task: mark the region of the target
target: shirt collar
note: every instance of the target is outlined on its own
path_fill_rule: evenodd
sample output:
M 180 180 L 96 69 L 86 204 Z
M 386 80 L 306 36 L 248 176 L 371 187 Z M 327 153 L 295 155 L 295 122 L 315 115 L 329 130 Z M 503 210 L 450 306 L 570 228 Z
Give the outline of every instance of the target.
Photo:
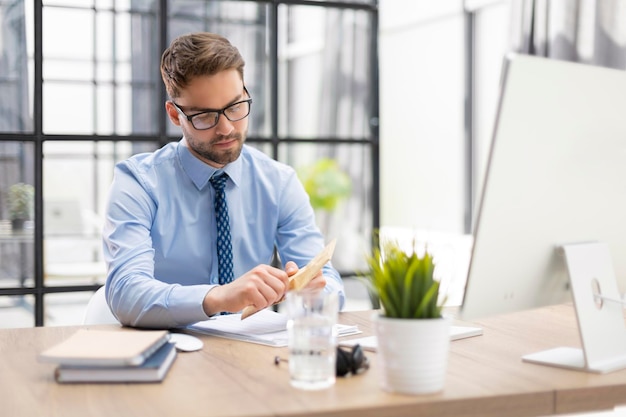
M 237 187 L 241 182 L 243 161 L 241 153 L 236 160 L 219 169 L 212 167 L 199 159 L 190 152 L 183 137 L 179 142 L 177 147 L 177 151 L 182 168 L 198 189 L 203 189 L 208 183 L 210 178 L 218 171 L 227 173 Z

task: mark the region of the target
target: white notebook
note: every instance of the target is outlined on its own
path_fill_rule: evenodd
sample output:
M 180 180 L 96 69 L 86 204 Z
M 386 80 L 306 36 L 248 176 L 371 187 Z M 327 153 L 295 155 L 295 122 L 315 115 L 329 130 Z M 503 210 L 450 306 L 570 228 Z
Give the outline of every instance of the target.
M 61 365 L 110 367 L 111 366 L 139 366 L 160 347 L 168 341 L 169 333 L 165 330 L 142 330 L 119 328 L 121 329 L 101 329 L 81 328 L 61 342 L 40 353 L 39 360 L 43 362 L 53 362 Z

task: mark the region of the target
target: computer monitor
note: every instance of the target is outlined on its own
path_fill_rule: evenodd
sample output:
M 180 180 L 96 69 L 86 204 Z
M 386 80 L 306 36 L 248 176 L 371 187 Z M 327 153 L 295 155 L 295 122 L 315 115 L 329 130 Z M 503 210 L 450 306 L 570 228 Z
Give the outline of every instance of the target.
M 524 55 L 508 55 L 503 66 L 501 93 L 488 164 L 478 209 L 471 258 L 463 301 L 460 312 L 463 319 L 472 319 L 572 300 L 570 289 L 572 285 L 562 249 L 564 245 L 586 242 L 601 242 L 607 245 L 616 279 L 610 278 L 603 291 L 619 299 L 619 285 L 623 288 L 626 281 L 626 72 L 618 70 Z M 589 297 L 594 298 L 589 284 Z M 622 313 L 620 305 L 613 308 Z

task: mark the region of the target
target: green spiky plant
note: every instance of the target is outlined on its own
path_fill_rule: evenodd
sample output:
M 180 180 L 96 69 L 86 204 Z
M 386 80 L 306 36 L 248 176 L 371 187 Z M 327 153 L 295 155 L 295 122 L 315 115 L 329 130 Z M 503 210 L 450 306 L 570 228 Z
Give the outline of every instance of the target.
M 362 277 L 370 290 L 378 298 L 383 309 L 382 315 L 389 318 L 416 319 L 430 319 L 442 317 L 442 306 L 439 302 L 439 296 L 440 282 L 433 277 L 435 265 L 431 254 L 426 251 L 421 257 L 414 251 L 408 254 L 400 248 L 396 241 L 385 241 L 380 248 L 375 248 L 372 254 L 366 257 L 369 273 Z

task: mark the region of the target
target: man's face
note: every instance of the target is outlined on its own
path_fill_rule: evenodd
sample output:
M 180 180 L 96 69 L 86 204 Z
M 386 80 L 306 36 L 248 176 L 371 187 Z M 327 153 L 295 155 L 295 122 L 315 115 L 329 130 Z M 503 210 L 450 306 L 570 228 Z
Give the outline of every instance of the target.
M 190 121 L 177 110 L 173 103 L 168 101 L 165 106 L 171 121 L 181 128 L 190 151 L 197 157 L 217 169 L 237 159 L 240 154 L 247 135 L 248 123 L 248 118 L 233 122 L 227 119 L 224 114 L 220 114 L 217 124 L 212 128 L 205 130 L 197 130 Z M 174 101 L 185 114 L 190 116 L 209 109 L 217 110 L 222 109 L 232 104 L 249 98 L 245 92 L 243 83 L 238 72 L 234 68 L 209 76 L 195 77 Z

